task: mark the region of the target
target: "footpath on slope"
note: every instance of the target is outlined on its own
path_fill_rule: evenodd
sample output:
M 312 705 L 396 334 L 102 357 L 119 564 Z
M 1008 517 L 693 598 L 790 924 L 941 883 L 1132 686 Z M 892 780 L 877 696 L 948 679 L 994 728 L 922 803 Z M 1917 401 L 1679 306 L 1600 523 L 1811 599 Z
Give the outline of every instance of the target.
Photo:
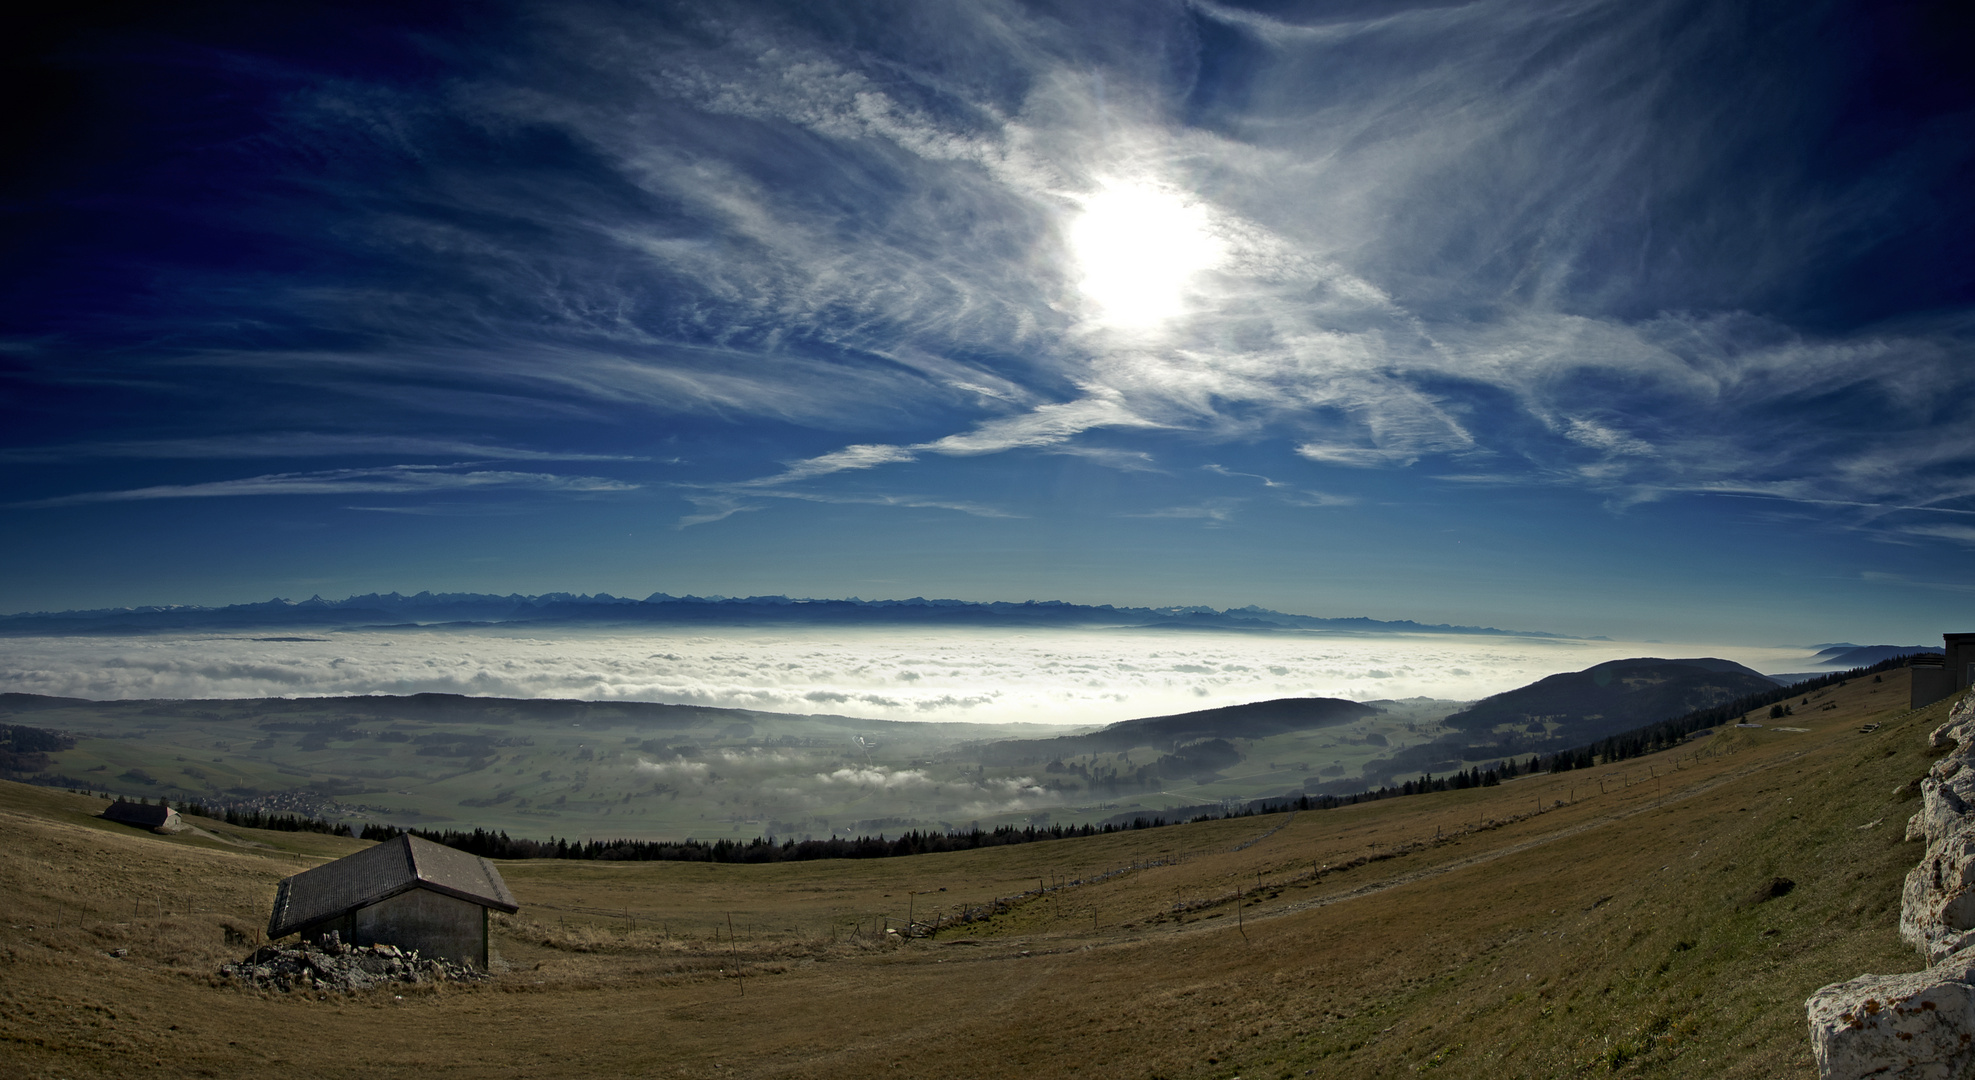
M 1777 754 L 1678 788 L 1635 805 L 1498 847 L 1385 877 L 1337 893 L 1282 902 L 1261 911 L 1244 911 L 1238 920 L 1179 922 L 1169 933 L 1243 932 L 1246 922 L 1263 923 L 1291 915 L 1377 895 L 1563 841 L 1708 794 L 1723 787 L 1784 766 L 1817 752 L 1821 747 L 1808 747 Z M 1488 820 L 1474 831 L 1451 832 L 1441 837 L 1399 844 L 1337 864 L 1311 868 L 1295 878 L 1241 886 L 1208 898 L 1178 901 L 1154 920 L 1211 910 L 1231 903 L 1240 905 L 1257 892 L 1267 893 L 1290 886 L 1315 884 L 1329 875 L 1432 850 L 1439 846 L 1529 821 L 1585 803 L 1556 800 L 1551 807 Z M 1113 872 L 1001 899 L 976 916 L 989 918 L 1045 894 L 1098 883 L 1115 876 Z M 1286 820 L 1227 850 L 1231 853 L 1251 848 L 1278 833 L 1290 822 Z M 1146 940 L 1143 931 L 1116 935 L 1098 947 Z M 1088 948 L 1091 942 L 1059 949 L 1039 948 L 1041 953 Z M 1165 860 L 1152 860 L 1119 872 L 1165 864 Z M 1171 861 L 1189 861 L 1196 855 Z
M 1330 895 L 1290 901 L 1246 917 L 1248 921 L 1266 921 L 1309 910 L 1368 897 L 1556 843 L 1706 794 L 1726 785 L 1794 761 L 1815 751 L 1810 748 L 1792 752 L 1714 777 L 1616 813 L 1611 813 L 1496 848 L 1428 867 L 1422 867 Z M 1429 840 L 1422 845 L 1399 846 L 1372 857 L 1362 857 L 1366 863 L 1385 860 L 1416 852 L 1433 843 Z M 1538 812 L 1497 820 L 1492 827 L 1498 828 L 1539 817 Z M 1196 923 L 1183 925 L 1174 932 L 1202 932 L 1227 928 Z M 1232 896 L 1195 905 L 1208 907 L 1238 899 Z M 1242 890 L 1241 896 L 1253 891 L 1252 887 Z M 1449 841 L 1460 834 L 1449 834 Z

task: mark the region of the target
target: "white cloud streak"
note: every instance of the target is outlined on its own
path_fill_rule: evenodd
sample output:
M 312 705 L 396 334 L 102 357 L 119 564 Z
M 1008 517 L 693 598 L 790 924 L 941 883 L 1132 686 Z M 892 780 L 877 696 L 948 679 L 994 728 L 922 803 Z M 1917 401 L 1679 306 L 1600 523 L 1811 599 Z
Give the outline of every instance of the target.
M 171 439 L 111 441 L 28 448 L 0 449 L 0 461 L 35 463 L 112 458 L 147 459 L 230 459 L 326 457 L 355 455 L 444 457 L 454 459 L 553 461 L 648 461 L 645 456 L 525 449 L 490 443 L 384 434 L 377 435 L 297 432 Z
M 607 478 L 493 470 L 462 470 L 444 466 L 400 465 L 369 469 L 339 469 L 314 472 L 269 474 L 240 479 L 80 493 L 14 504 L 23 507 L 52 507 L 112 502 L 283 495 L 320 495 L 370 493 L 426 495 L 492 489 L 508 489 L 586 494 L 624 492 L 638 489 L 639 485 Z
M 420 159 L 424 188 L 352 229 L 411 267 L 445 267 L 465 278 L 427 295 L 364 284 L 296 288 L 287 304 L 391 349 L 195 350 L 180 363 L 381 397 L 415 381 L 435 409 L 501 415 L 560 408 L 572 419 L 611 410 L 775 419 L 843 433 L 843 447 L 719 489 L 683 525 L 759 508 L 770 489 L 829 495 L 848 473 L 891 479 L 934 457 L 1076 452 L 1129 469 L 1149 460 L 1084 444 L 1092 432 L 1126 430 L 1198 443 L 1273 440 L 1318 468 L 1412 469 L 1604 491 L 1616 507 L 1696 491 L 1761 490 L 1783 498 L 1931 505 L 1975 496 L 1975 411 L 1945 406 L 1975 391 L 1968 328 L 1954 317 L 1817 334 L 1750 312 L 1838 245 L 1874 234 L 1875 190 L 1750 190 L 1745 221 L 1724 201 L 1683 219 L 1668 209 L 1722 187 L 1723 150 L 1755 145 L 1788 84 L 1700 101 L 1686 73 L 1711 71 L 1713 34 L 1735 21 L 1726 8 L 1687 19 L 1656 3 L 1468 4 L 1299 22 L 1216 5 L 1047 11 L 987 0 L 887 26 L 862 22 L 858 45 L 823 40 L 772 13 L 736 5 L 673 15 L 578 4 L 540 15 L 535 52 L 456 80 L 435 100 L 337 81 L 292 98 L 283 135 L 301 150 L 335 137 L 390 159 L 418 155 L 426 126 L 459 125 L 492 139 L 549 132 L 597 171 L 528 191 L 470 164 Z M 1092 264 L 1152 260 L 1131 229 L 1086 229 L 1105 197 L 1136 207 L 1170 193 L 1196 248 L 1183 281 L 1160 279 L 1158 308 L 1123 326 L 1105 312 L 1135 299 L 1089 286 Z M 1190 118 L 1199 58 L 1196 17 L 1216 21 L 1245 51 L 1242 111 Z M 72 502 L 319 490 L 397 490 L 398 477 L 284 474 L 245 480 L 70 496 Z M 1733 253 L 1711 268 L 1682 261 L 1701 248 Z M 472 219 L 511 222 L 513 235 L 462 225 Z
M 1483 451 L 1525 482 L 1586 486 L 1634 501 L 1746 482 L 1784 493 L 1834 487 L 1857 495 L 1890 483 L 1922 501 L 1967 496 L 1966 484 L 1922 480 L 1891 437 L 1811 411 L 1778 420 L 1791 403 L 1847 392 L 1885 397 L 1885 418 L 1918 421 L 1932 396 L 1968 380 L 1945 367 L 1941 338 L 1889 330 L 1822 342 L 1748 314 L 1664 315 L 1638 319 L 1563 314 L 1553 302 L 1583 257 L 1567 234 L 1551 234 L 1557 254 L 1527 270 L 1529 287 L 1494 320 L 1450 322 L 1375 285 L 1343 261 L 1358 239 L 1291 227 L 1290 222 L 1386 221 L 1442 174 L 1490 154 L 1490 142 L 1570 141 L 1562 115 L 1581 106 L 1579 86 L 1604 66 L 1629 67 L 1625 35 L 1646 32 L 1651 13 L 1627 17 L 1609 5 L 1585 4 L 1537 11 L 1485 4 L 1302 26 L 1207 5 L 1202 9 L 1267 41 L 1281 59 L 1318 58 L 1347 41 L 1378 48 L 1417 46 L 1444 57 L 1439 65 L 1362 86 L 1356 108 L 1319 115 L 1289 142 L 1243 142 L 1175 125 L 1145 101 L 1113 92 L 1098 106 L 1089 83 L 1062 75 L 1023 17 L 996 7 L 997 40 L 1036 72 L 1015 111 L 981 105 L 962 127 L 901 103 L 891 90 L 828 55 L 812 54 L 770 77 L 715 62 L 673 82 L 716 111 L 793 123 L 831 138 L 882 141 L 926 162 L 972 164 L 1012 202 L 1057 208 L 1123 178 L 1198 191 L 1189 162 L 1213 161 L 1221 199 L 1202 202 L 1229 254 L 1197 284 L 1195 302 L 1153 334 L 1116 334 L 1075 321 L 1050 356 L 1083 392 L 934 441 L 896 446 L 883 458 L 847 452 L 803 461 L 767 483 L 814 479 L 845 469 L 907 463 L 922 453 L 995 453 L 1066 443 L 1092 428 L 1122 424 L 1233 436 L 1322 416 L 1332 434 L 1296 443 L 1297 453 L 1320 465 L 1388 469 Z M 1619 142 L 1588 154 L 1551 156 L 1585 163 L 1542 178 L 1508 215 L 1593 212 L 1567 192 L 1616 185 L 1647 145 Z M 1593 21 L 1611 24 L 1606 39 L 1498 95 L 1476 96 Z M 1522 435 L 1493 416 L 1481 430 L 1466 418 L 1474 389 L 1498 392 L 1533 424 Z M 1654 130 L 1638 118 L 1656 107 L 1651 91 L 1605 103 L 1627 119 L 1599 129 Z M 1946 441 L 1937 426 L 1916 442 L 1928 448 L 1964 443 L 1975 426 L 1965 417 Z M 1057 277 L 1053 310 L 1082 311 L 1073 279 Z M 1616 378 L 1629 384 L 1625 412 L 1615 411 L 1597 384 Z M 1310 152 L 1348 133 L 1359 153 Z M 1758 272 L 1781 273 L 1780 253 Z

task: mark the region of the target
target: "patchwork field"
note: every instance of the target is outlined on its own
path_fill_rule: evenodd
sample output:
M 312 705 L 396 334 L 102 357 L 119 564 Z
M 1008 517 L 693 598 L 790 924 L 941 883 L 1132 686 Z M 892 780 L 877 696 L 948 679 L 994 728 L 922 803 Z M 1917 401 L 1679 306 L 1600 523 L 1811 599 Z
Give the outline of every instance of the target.
M 1907 714 L 1904 671 L 1828 690 L 1777 728 L 1721 729 L 1680 749 L 1608 766 L 1333 810 L 1259 816 L 954 854 L 764 866 L 535 862 L 501 864 L 522 911 L 497 923 L 498 974 L 485 984 L 319 998 L 242 990 L 212 978 L 213 968 L 248 951 L 280 877 L 360 846 L 356 840 L 214 827 L 211 836 L 160 837 L 95 820 L 100 798 L 0 784 L 0 1052 L 7 1074 L 34 1077 L 227 1076 L 278 1071 L 315 1076 L 1017 1076 L 1228 1077 L 1523 1076 L 1810 1077 L 1802 1001 L 1815 987 L 1862 973 L 1919 967 L 1896 933 L 1900 881 L 1917 853 L 1901 836 L 1917 800 L 1905 785 L 1928 768 L 1924 738 L 1949 705 Z M 926 938 L 886 933 L 908 921 L 939 927 Z

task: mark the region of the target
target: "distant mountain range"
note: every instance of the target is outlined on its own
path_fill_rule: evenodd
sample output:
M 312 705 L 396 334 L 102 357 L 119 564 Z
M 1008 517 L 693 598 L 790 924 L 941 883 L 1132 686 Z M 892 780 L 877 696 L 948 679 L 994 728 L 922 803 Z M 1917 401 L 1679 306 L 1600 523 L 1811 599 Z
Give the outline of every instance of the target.
M 1849 642 L 1810 646 L 1818 651 L 1806 660 L 1806 670 L 1791 672 L 1771 672 L 1771 678 L 1787 684 L 1839 671 L 1868 666 L 1896 657 L 1920 654 L 1943 655 L 1943 647 L 1938 645 L 1878 645 L 1860 646 Z
M 1879 645 L 1861 646 L 1848 643 L 1823 646 L 1811 660 L 1816 667 L 1838 670 L 1867 666 L 1898 656 L 1926 653 L 1938 655 L 1944 653 L 1941 645 L 1915 645 L 1909 646 Z
M 998 626 L 1075 626 L 1166 629 L 1268 630 L 1314 630 L 1351 633 L 1430 633 L 1561 638 L 1553 633 L 1372 619 L 1363 617 L 1325 618 L 1284 613 L 1253 606 L 1220 610 L 1202 606 L 1149 608 L 1080 605 L 1060 601 L 984 602 L 914 598 L 904 600 L 794 599 L 785 596 L 705 597 L 655 593 L 641 600 L 600 594 L 506 595 L 422 592 L 409 597 L 395 592 L 326 600 L 318 595 L 299 602 L 281 599 L 219 607 L 159 606 L 0 615 L 0 635 L 119 633 L 270 628 L 344 629 L 462 624 L 552 623 L 569 626 L 651 625 Z

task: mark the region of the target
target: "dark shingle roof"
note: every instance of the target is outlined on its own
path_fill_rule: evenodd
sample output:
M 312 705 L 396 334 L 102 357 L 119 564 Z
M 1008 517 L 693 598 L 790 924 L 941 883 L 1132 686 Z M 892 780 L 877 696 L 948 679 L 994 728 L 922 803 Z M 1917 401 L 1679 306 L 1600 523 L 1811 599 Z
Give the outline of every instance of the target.
M 153 827 L 165 825 L 176 812 L 162 801 L 158 804 L 142 804 L 119 799 L 108 806 L 100 815 L 106 819 L 123 823 Z
M 270 938 L 279 938 L 320 921 L 336 918 L 418 887 L 511 913 L 519 908 L 494 865 L 486 859 L 406 834 L 280 882 L 268 930 Z

